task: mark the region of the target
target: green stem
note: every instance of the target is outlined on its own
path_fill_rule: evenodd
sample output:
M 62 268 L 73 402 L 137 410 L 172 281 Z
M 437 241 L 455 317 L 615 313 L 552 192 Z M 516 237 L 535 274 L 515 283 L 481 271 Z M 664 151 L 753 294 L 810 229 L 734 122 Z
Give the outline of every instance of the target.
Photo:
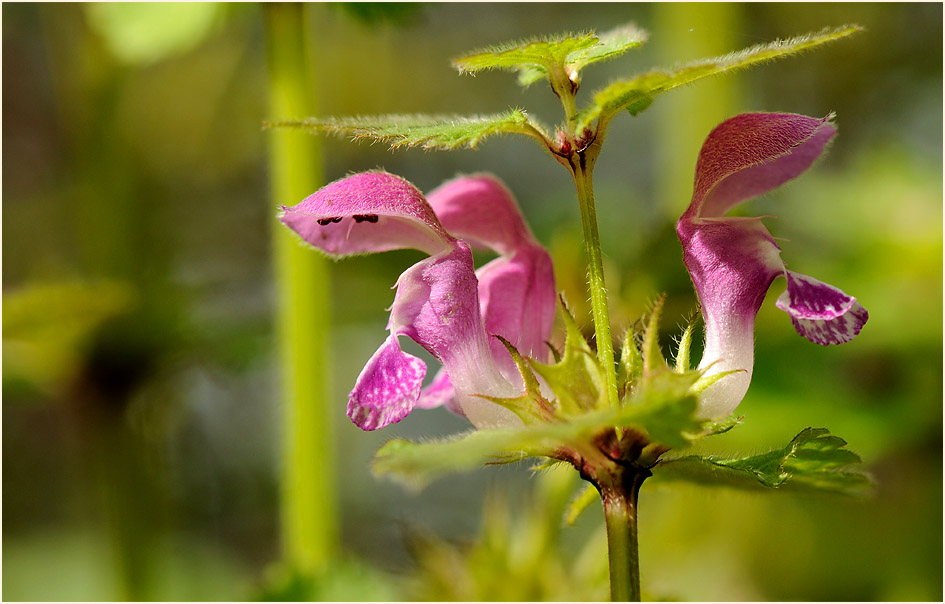
M 618 400 L 616 372 L 603 265 L 592 184 L 592 173 L 593 159 L 589 159 L 584 153 L 578 153 L 571 164 L 581 213 L 583 236 L 588 267 L 588 277 L 598 356 L 605 373 L 609 402 L 612 407 L 618 406 Z
M 637 506 L 639 489 L 649 472 L 633 472 L 627 468 L 628 475 L 624 475 L 612 485 L 602 485 L 601 488 L 608 541 L 609 567 L 611 584 L 611 600 L 615 602 L 622 601 L 640 602 L 641 598 L 639 570 L 637 522 Z
M 278 299 L 277 333 L 282 377 L 284 419 L 281 516 L 284 560 L 294 568 L 307 572 L 316 571 L 330 560 L 337 542 L 333 436 L 329 399 L 330 274 L 327 259 L 302 246 L 291 232 L 273 219 L 274 267 Z M 303 4 L 280 4 L 265 5 L 271 115 L 275 118 L 297 118 L 315 113 L 309 95 L 313 88 L 306 62 Z M 294 204 L 317 189 L 321 181 L 319 141 L 316 137 L 289 130 L 269 132 L 271 191 L 274 206 Z

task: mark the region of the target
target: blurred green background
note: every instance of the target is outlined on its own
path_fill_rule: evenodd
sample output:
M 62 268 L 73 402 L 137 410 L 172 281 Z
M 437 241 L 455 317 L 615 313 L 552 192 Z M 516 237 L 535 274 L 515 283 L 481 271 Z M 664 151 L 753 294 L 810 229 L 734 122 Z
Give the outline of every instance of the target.
M 461 432 L 468 424 L 442 410 L 419 412 L 379 433 L 362 433 L 344 417 L 346 393 L 383 336 L 393 281 L 420 253 L 400 251 L 331 265 L 331 367 L 333 450 L 317 460 L 338 478 L 317 492 L 337 502 L 337 516 L 323 519 L 338 536 L 328 565 L 304 577 L 279 564 L 280 377 L 272 316 L 277 306 L 270 242 L 276 207 L 299 199 L 270 199 L 264 118 L 281 118 L 267 109 L 266 10 L 257 4 L 4 4 L 3 15 L 3 591 L 7 600 L 184 599 L 598 599 L 607 596 L 606 553 L 599 503 L 572 528 L 561 528 L 560 513 L 575 486 L 570 476 L 531 477 L 526 467 L 492 468 L 440 481 L 417 495 L 371 476 L 367 465 L 376 447 L 391 437 L 423 438 Z M 855 294 L 871 317 L 853 344 L 822 349 L 801 339 L 772 301 L 784 286 L 776 283 L 758 319 L 756 367 L 741 426 L 702 447 L 706 451 L 749 454 L 782 445 L 805 426 L 827 427 L 850 442 L 878 482 L 876 497 L 863 501 L 645 484 L 641 496 L 641 569 L 645 597 L 656 599 L 761 600 L 942 600 L 942 4 L 477 4 L 318 4 L 304 7 L 313 95 L 320 114 L 489 113 L 520 105 L 549 125 L 558 121 L 557 100 L 542 85 L 521 91 L 508 73 L 458 77 L 448 59 L 480 46 L 531 35 L 635 23 L 652 34 L 642 49 L 586 71 L 585 95 L 613 78 L 845 23 L 859 23 L 866 32 L 816 51 L 668 93 L 637 117 L 615 120 L 596 171 L 599 216 L 616 331 L 635 322 L 658 292 L 668 292 L 667 326 L 696 305 L 672 225 L 689 200 L 695 157 L 706 134 L 717 122 L 742 111 L 836 112 L 840 133 L 827 156 L 802 178 L 744 208 L 747 214 L 779 216 L 767 222 L 789 266 Z M 559 286 L 588 324 L 578 213 L 569 176 L 529 140 L 490 139 L 474 152 L 397 151 L 334 139 L 321 141 L 323 181 L 381 166 L 429 190 L 460 172 L 493 171 L 514 191 L 535 233 L 554 255 Z

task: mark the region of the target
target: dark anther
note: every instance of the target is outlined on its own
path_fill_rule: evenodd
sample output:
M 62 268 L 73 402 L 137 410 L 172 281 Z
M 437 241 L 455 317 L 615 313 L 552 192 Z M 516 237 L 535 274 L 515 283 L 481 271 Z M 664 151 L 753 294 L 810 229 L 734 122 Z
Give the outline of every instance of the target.
M 331 223 L 337 223 L 341 221 L 343 217 L 328 217 L 330 218 L 317 219 L 317 223 L 320 225 L 325 226 Z
M 379 215 L 368 214 L 370 215 L 354 215 L 353 217 L 356 223 L 366 222 L 373 223 L 377 223 L 379 219 Z

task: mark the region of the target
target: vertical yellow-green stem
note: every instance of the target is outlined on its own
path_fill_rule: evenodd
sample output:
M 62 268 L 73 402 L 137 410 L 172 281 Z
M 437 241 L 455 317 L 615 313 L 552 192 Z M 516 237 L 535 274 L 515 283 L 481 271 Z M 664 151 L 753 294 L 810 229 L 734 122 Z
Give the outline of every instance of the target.
M 306 572 L 317 570 L 329 559 L 337 541 L 332 415 L 329 406 L 330 275 L 328 261 L 313 251 L 302 247 L 292 233 L 272 218 L 277 305 L 277 336 L 279 344 L 279 362 L 282 369 L 283 432 L 281 520 L 284 558 L 291 566 Z M 297 4 L 265 4 L 269 82 L 270 118 L 297 118 L 314 114 L 312 80 L 307 69 L 304 30 L 305 6 Z M 273 215 L 278 206 L 294 204 L 316 190 L 321 183 L 319 140 L 315 137 L 295 131 L 268 131 L 271 187 Z
M 592 181 L 592 165 L 593 159 L 589 160 L 579 153 L 576 162 L 572 167 L 581 214 L 584 244 L 588 267 L 588 280 L 597 345 L 598 358 L 604 370 L 607 383 L 608 400 L 613 407 L 619 405 L 616 381 L 616 371 L 607 297 Z

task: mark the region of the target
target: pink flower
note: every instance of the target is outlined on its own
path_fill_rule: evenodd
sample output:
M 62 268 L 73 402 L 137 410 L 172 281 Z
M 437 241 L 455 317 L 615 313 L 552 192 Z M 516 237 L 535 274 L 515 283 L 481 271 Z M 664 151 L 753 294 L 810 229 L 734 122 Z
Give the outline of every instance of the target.
M 740 203 L 774 189 L 805 171 L 819 157 L 836 132 L 828 117 L 821 119 L 792 114 L 752 113 L 735 116 L 716 127 L 706 139 L 697 162 L 693 197 L 690 205 L 677 224 L 677 232 L 684 250 L 684 259 L 699 298 L 706 327 L 705 351 L 700 366 L 707 376 L 737 370 L 706 389 L 700 397 L 699 414 L 707 419 L 727 416 L 739 405 L 749 386 L 753 364 L 753 323 L 772 281 L 782 275 L 787 279 L 787 290 L 776 300 L 776 306 L 790 315 L 797 333 L 822 346 L 852 341 L 869 317 L 867 311 L 852 297 L 834 287 L 787 269 L 780 257 L 780 248 L 759 218 L 725 217 L 726 213 Z
M 461 177 L 440 187 L 427 198 L 408 181 L 384 172 L 365 172 L 332 182 L 293 207 L 284 207 L 281 220 L 307 242 L 334 257 L 412 247 L 430 255 L 408 269 L 398 279 L 388 327 L 390 335 L 364 368 L 349 396 L 347 415 L 362 429 L 373 430 L 401 420 L 417 406 L 430 407 L 444 404 L 466 416 L 478 428 L 497 427 L 521 423 L 513 413 L 481 397 L 516 397 L 522 390 L 521 380 L 508 352 L 494 334 L 509 340 L 523 355 L 545 360 L 544 342 L 549 336 L 555 309 L 554 277 L 550 258 L 530 233 L 511 194 L 496 179 L 483 175 Z M 444 370 L 424 392 L 420 392 L 427 369 L 421 360 L 400 350 L 398 337 L 409 336 L 441 362 Z M 501 256 L 475 272 L 470 246 L 488 246 Z

